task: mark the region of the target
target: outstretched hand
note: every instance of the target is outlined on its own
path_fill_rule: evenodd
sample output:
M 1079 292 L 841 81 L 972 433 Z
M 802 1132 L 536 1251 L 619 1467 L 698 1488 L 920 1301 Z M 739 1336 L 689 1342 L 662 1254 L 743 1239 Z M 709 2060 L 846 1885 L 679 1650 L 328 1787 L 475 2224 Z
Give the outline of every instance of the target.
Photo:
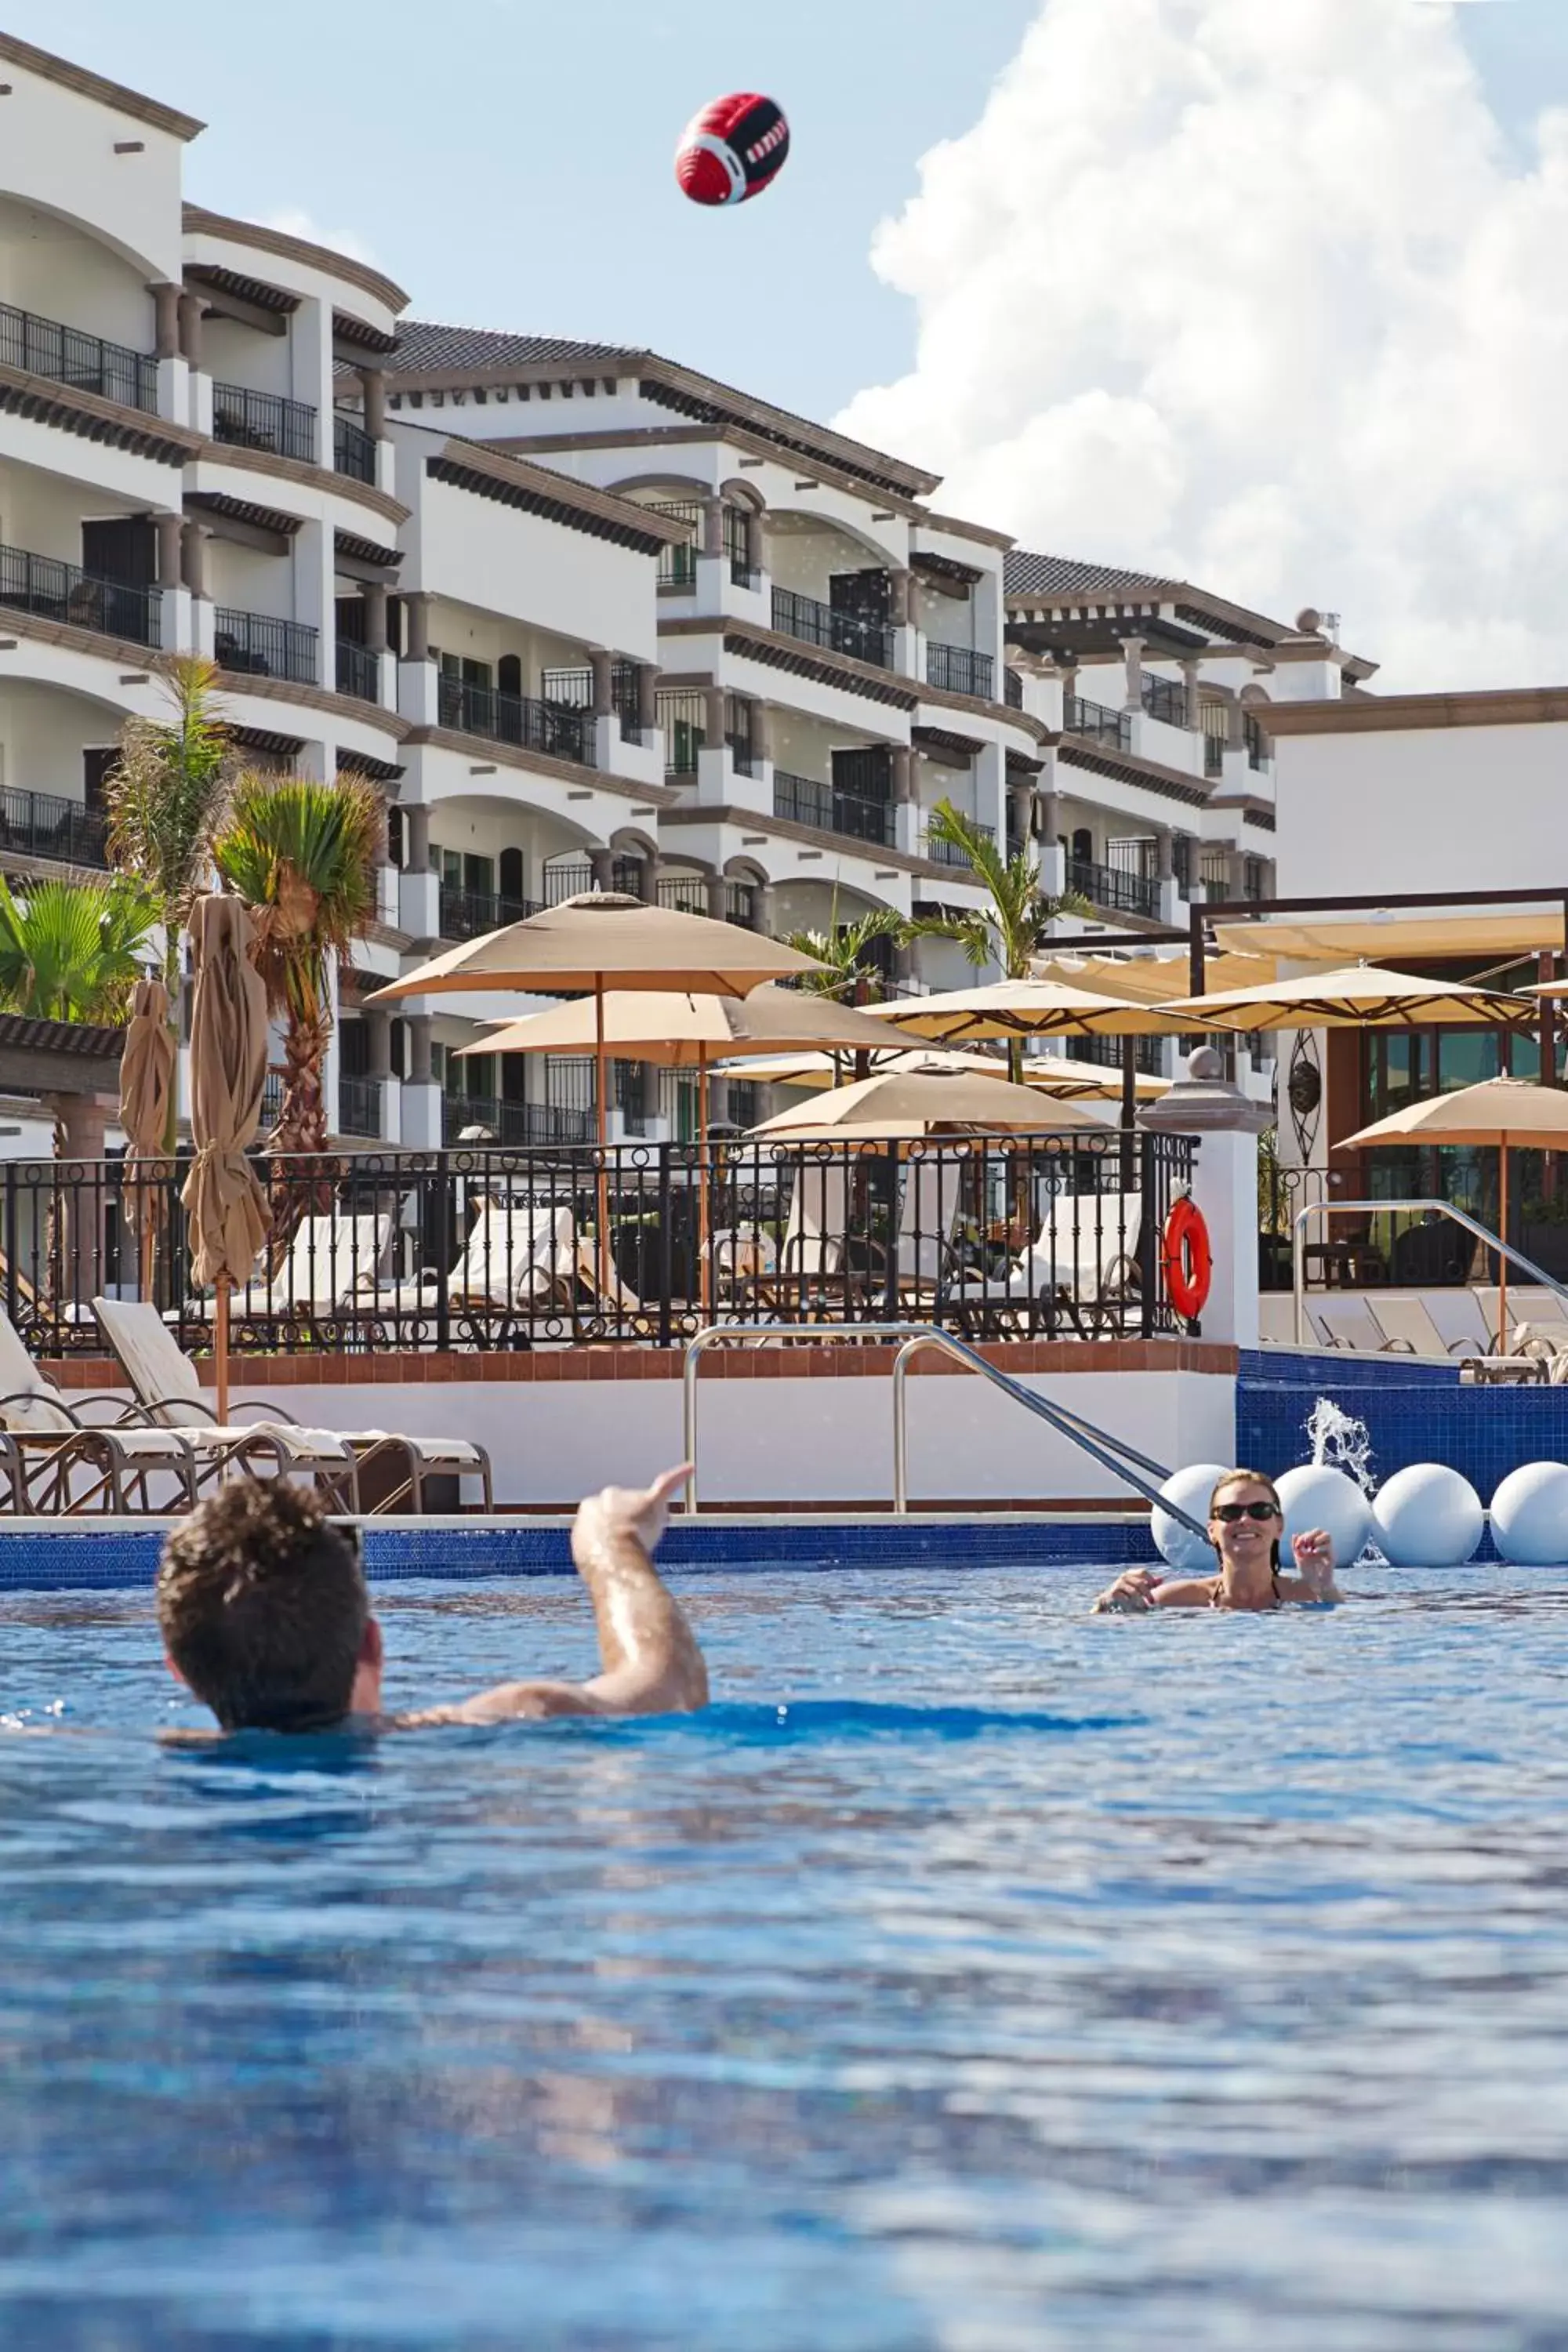
M 1163 1580 L 1151 1570 L 1139 1568 L 1123 1572 L 1094 1602 L 1092 1613 L 1140 1612 L 1152 1610 L 1155 1606 L 1153 1595 Z
M 1310 1529 L 1293 1538 L 1292 1549 L 1295 1565 L 1304 1582 L 1313 1593 L 1326 1596 L 1332 1587 L 1335 1563 L 1332 1540 L 1323 1529 Z
M 619 1531 L 633 1535 L 651 1559 L 667 1528 L 671 1504 L 693 1474 L 693 1464 L 684 1463 L 663 1473 L 645 1489 L 634 1490 L 609 1487 L 584 1500 L 579 1511 L 579 1522 L 589 1518 L 606 1533 Z

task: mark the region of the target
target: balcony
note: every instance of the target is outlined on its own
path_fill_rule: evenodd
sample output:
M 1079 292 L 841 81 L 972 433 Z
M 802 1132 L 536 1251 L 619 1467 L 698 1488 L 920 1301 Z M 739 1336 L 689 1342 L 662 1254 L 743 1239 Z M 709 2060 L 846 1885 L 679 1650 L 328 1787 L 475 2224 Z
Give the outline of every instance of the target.
M 508 1147 L 538 1144 L 582 1145 L 594 1141 L 595 1134 L 595 1112 L 579 1108 L 483 1097 L 447 1096 L 443 1102 L 443 1139 L 447 1146 L 455 1144 L 465 1128 L 486 1128 L 499 1144 Z
M 81 866 L 106 868 L 105 822 L 102 814 L 71 799 L 18 789 L 0 789 L 0 853 L 16 857 L 40 857 Z
M 341 694 L 379 706 L 381 698 L 381 657 L 378 652 L 354 642 L 338 639 L 335 650 L 335 676 L 337 691 Z
M 89 575 L 66 562 L 0 546 L 0 605 L 38 615 L 48 620 L 154 649 L 162 646 L 162 590 L 155 586 L 139 586 Z
M 895 632 L 891 627 L 854 614 L 837 611 L 814 598 L 775 587 L 773 593 L 772 617 L 774 631 L 812 646 L 823 647 L 890 671 L 894 666 Z
M 1097 862 L 1070 857 L 1066 861 L 1065 886 L 1103 910 L 1154 919 L 1159 912 L 1159 885 L 1156 880 L 1129 870 L 1105 866 Z
M 1146 675 L 1142 680 L 1141 696 L 1142 709 L 1149 717 L 1169 726 L 1184 729 L 1187 723 L 1187 705 L 1185 687 L 1166 679 Z
M 310 465 L 318 463 L 317 415 L 315 407 L 274 394 L 257 392 L 231 384 L 214 383 L 213 439 L 219 443 L 247 448 Z
M 548 704 L 563 705 L 593 718 L 595 700 L 594 673 L 590 665 L 579 665 L 568 667 L 545 668 L 541 676 L 542 699 Z M 639 721 L 639 667 L 633 662 L 617 660 L 612 664 L 610 684 L 612 711 L 617 721 L 620 740 L 640 744 L 644 732 Z
M 968 873 L 973 873 L 971 862 L 961 846 L 940 836 L 928 834 L 926 844 L 926 855 L 931 862 Z M 969 818 L 971 828 L 992 844 L 995 838 L 994 828 Z
M 157 362 L 154 358 L 6 304 L 0 304 L 0 363 L 46 377 L 62 384 L 150 414 L 157 414 Z
M 542 910 L 541 902 L 490 892 L 468 890 L 458 886 L 443 883 L 439 894 L 439 935 L 443 940 L 459 943 L 485 935 L 527 919 Z
M 1211 780 L 1223 777 L 1227 740 L 1226 735 L 1205 731 L 1205 775 Z
M 1010 667 L 1004 667 L 1004 697 L 1006 707 L 1021 710 L 1024 707 L 1024 692 L 1022 677 L 1017 671 Z
M 382 1137 L 382 1108 L 383 1081 L 376 1076 L 343 1075 L 340 1076 L 338 1093 L 338 1131 L 341 1135 L 378 1139 Z
M 844 790 L 831 783 L 815 781 L 775 770 L 773 806 L 776 816 L 876 846 L 891 846 L 894 842 L 895 812 L 891 802 L 868 798 Z
M 1107 1036 L 1066 1036 L 1048 1040 L 1050 1050 L 1064 1052 L 1068 1058 L 1095 1066 L 1119 1069 L 1123 1066 L 1123 1049 L 1127 1040 Z M 1156 1076 L 1163 1076 L 1163 1041 L 1155 1037 L 1133 1039 L 1135 1067 L 1141 1074 Z
M 927 646 L 927 683 L 941 690 L 990 701 L 994 696 L 994 659 L 988 654 L 931 642 Z
M 1132 747 L 1132 724 L 1131 713 L 1114 711 L 1098 703 L 1075 695 L 1064 697 L 1064 730 L 1117 751 L 1130 752 Z
M 214 609 L 215 658 L 219 667 L 233 674 L 269 677 L 293 683 L 313 685 L 320 683 L 318 631 L 309 625 L 221 607 Z
M 1259 721 L 1249 714 L 1243 719 L 1243 734 L 1249 767 L 1256 772 L 1267 766 L 1268 757 L 1263 730 Z
M 376 481 L 377 459 L 375 439 L 349 418 L 340 414 L 333 416 L 333 469 L 344 477 L 374 487 Z
M 438 723 L 443 727 L 590 767 L 595 765 L 593 715 L 587 709 L 512 695 L 443 675 L 438 680 Z

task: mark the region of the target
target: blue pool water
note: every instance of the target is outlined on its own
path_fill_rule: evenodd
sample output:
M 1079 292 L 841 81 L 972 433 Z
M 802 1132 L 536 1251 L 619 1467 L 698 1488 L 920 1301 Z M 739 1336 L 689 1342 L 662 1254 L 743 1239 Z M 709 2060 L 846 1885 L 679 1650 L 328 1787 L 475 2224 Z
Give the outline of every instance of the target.
M 143 1596 L 0 1598 L 7 1737 L 0 1738 L 0 2342 L 21 2347 L 554 2348 L 597 2352 L 1025 2352 L 1079 2347 L 1458 2351 L 1568 2345 L 1568 1591 L 1512 1571 L 1357 1572 L 1360 1606 L 1268 1619 L 1089 1620 L 1094 1571 L 968 1572 L 694 1580 L 688 1589 L 722 1701 L 705 1719 L 159 1751 L 153 1727 L 195 1719 L 161 1675 Z M 395 1588 L 382 1593 L 399 1704 L 523 1671 L 580 1672 L 592 1655 L 581 1596 L 564 1582 Z

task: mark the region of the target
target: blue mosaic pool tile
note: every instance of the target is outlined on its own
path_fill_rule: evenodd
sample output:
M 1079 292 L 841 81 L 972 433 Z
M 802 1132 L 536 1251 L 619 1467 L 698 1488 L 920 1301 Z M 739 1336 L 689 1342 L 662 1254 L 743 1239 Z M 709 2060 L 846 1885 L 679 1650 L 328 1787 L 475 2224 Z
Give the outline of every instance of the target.
M 678 1573 L 723 1575 L 933 1569 L 959 1573 L 971 1570 L 1126 1566 L 1152 1562 L 1155 1556 L 1146 1523 L 979 1519 L 963 1523 L 921 1518 L 744 1523 L 718 1517 L 672 1523 L 660 1553 L 661 1565 Z M 432 1579 L 454 1581 L 566 1575 L 572 1572 L 565 1525 L 514 1519 L 457 1528 L 373 1524 L 365 1528 L 366 1568 L 374 1582 Z M 35 1530 L 0 1531 L 0 1590 L 17 1591 L 146 1590 L 152 1583 L 162 1540 L 157 1531 L 107 1528 L 90 1534 Z
M 1568 1462 L 1568 1388 L 1461 1387 L 1456 1379 L 1436 1388 L 1350 1377 L 1318 1360 L 1318 1376 L 1298 1383 L 1243 1377 L 1237 1391 L 1237 1453 L 1242 1459 L 1275 1474 L 1311 1458 L 1304 1424 L 1320 1397 L 1328 1396 L 1344 1411 L 1366 1423 L 1372 1444 L 1372 1472 L 1380 1484 L 1414 1462 L 1440 1462 L 1460 1472 L 1487 1504 L 1503 1478 L 1523 1464 L 1540 1460 Z

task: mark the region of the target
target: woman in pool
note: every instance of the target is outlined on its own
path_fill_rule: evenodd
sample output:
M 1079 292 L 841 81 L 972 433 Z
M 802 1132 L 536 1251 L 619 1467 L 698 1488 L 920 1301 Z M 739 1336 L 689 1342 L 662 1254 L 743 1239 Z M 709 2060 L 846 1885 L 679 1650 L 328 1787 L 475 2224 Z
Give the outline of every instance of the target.
M 1218 1559 L 1218 1572 L 1211 1577 L 1165 1580 L 1143 1568 L 1124 1572 L 1094 1603 L 1096 1612 L 1144 1611 L 1162 1608 L 1211 1608 L 1242 1611 L 1270 1611 L 1289 1602 L 1317 1604 L 1343 1599 L 1335 1583 L 1331 1538 L 1321 1529 L 1296 1536 L 1292 1548 L 1297 1576 L 1281 1575 L 1279 1559 L 1284 1509 L 1272 1482 L 1257 1472 L 1237 1468 L 1221 1478 L 1213 1491 L 1207 1531 Z

